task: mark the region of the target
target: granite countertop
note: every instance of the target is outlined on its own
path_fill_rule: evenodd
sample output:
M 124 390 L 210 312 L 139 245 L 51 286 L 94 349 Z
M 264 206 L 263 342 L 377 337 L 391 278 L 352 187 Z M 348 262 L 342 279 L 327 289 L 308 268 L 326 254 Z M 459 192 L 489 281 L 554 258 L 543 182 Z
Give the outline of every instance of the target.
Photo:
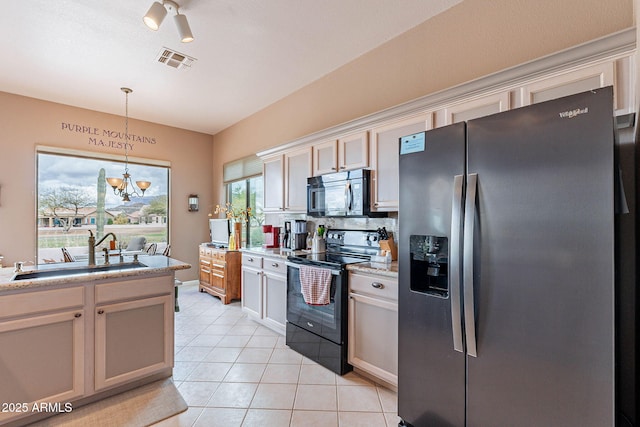
M 154 274 L 175 270 L 190 269 L 191 265 L 175 259 L 160 255 L 139 255 L 139 261 L 148 267 L 130 268 L 119 270 L 117 268 L 107 271 L 86 272 L 87 273 L 11 281 L 14 274 L 13 266 L 0 269 L 0 293 L 21 289 L 26 289 L 43 287 L 73 283 L 85 283 L 93 281 L 116 278 L 141 276 L 145 275 Z M 36 266 L 27 266 L 23 267 L 23 272 L 41 271 L 46 270 L 70 268 L 87 266 L 87 261 L 77 261 L 79 262 L 64 263 L 44 264 Z M 125 257 L 125 264 L 131 264 L 131 260 Z M 112 262 L 111 265 L 116 266 L 118 262 Z
M 397 279 L 398 275 L 398 262 L 394 261 L 389 264 L 368 262 L 360 263 L 348 264 L 346 268 L 349 271 L 366 273 L 389 277 Z

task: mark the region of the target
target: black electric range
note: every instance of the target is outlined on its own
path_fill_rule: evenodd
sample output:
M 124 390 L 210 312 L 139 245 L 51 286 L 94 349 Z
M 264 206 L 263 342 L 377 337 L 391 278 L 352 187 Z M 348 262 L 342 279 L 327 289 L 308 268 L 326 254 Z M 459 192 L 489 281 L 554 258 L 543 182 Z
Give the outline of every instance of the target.
M 348 275 L 345 267 L 349 264 L 368 262 L 371 256 L 379 252 L 378 233 L 374 231 L 330 230 L 327 234 L 326 252 L 302 254 L 288 257 L 287 266 L 287 312 L 286 343 L 292 349 L 341 375 L 353 369 L 347 361 L 347 341 Z M 325 305 L 314 305 L 306 303 L 303 298 L 300 280 L 300 266 L 309 266 L 331 270 L 330 303 Z

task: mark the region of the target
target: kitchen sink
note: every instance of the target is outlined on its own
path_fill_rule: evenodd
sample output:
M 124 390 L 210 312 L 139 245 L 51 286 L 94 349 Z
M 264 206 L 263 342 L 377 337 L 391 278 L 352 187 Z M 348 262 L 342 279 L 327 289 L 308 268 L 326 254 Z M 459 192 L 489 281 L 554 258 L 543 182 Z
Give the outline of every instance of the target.
M 89 266 L 74 266 L 67 268 L 46 269 L 40 270 L 28 271 L 17 273 L 12 277 L 11 281 L 24 280 L 29 280 L 45 278 L 52 278 L 84 274 L 99 273 L 113 271 L 127 270 L 148 267 L 144 264 L 139 262 L 130 262 L 128 263 L 118 263 L 105 265 Z

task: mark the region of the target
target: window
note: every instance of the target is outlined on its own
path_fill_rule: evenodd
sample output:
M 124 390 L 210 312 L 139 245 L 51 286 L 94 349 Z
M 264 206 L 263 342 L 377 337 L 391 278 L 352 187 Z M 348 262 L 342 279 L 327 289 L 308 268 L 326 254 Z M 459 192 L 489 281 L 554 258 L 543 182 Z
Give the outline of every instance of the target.
M 250 207 L 253 214 L 250 220 L 243 227 L 243 246 L 249 247 L 254 246 L 261 246 L 265 240 L 262 231 L 262 226 L 264 222 L 263 203 L 263 176 L 259 176 L 233 182 L 227 184 L 227 199 L 234 209 L 245 209 Z
M 129 172 L 134 180 L 151 180 L 151 186 L 142 197 L 132 197 L 130 202 L 123 202 L 106 182 L 105 177 L 122 177 L 124 165 L 119 156 L 102 159 L 82 155 L 70 150 L 38 148 L 37 157 L 37 263 L 59 262 L 63 260 L 62 247 L 78 260 L 88 257 L 88 238 L 90 229 L 98 240 L 111 231 L 116 235 L 118 245 L 124 249 L 133 237 L 143 236 L 148 244 L 155 243 L 160 254 L 168 242 L 168 210 L 169 166 L 163 162 L 152 162 L 157 164 L 145 164 L 129 160 Z M 109 238 L 99 247 L 107 247 Z
M 254 155 L 225 164 L 223 174 L 226 187 L 226 201 L 231 204 L 234 209 L 242 209 L 251 208 L 253 215 L 250 220 L 243 227 L 243 247 L 259 246 L 263 244 L 264 238 L 262 231 L 262 224 L 264 223 L 263 200 L 263 190 L 262 161 Z

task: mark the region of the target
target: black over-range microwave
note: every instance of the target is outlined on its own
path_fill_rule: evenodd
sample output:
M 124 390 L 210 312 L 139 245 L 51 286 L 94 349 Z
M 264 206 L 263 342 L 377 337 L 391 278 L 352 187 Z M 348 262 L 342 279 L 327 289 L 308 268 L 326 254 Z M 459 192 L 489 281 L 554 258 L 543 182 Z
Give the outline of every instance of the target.
M 307 215 L 317 217 L 377 217 L 386 216 L 386 213 L 371 212 L 370 205 L 370 177 L 371 171 L 366 169 L 356 170 L 334 173 L 313 177 L 307 179 Z

